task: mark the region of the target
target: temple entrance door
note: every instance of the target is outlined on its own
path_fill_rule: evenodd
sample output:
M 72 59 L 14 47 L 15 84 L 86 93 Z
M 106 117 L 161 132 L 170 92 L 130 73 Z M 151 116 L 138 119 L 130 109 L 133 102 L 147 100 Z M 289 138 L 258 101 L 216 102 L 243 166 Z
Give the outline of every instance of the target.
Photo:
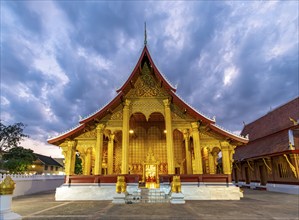
M 144 165 L 143 170 L 143 181 L 145 182 L 145 186 L 148 188 L 155 188 L 159 187 L 158 178 L 159 178 L 158 173 L 158 169 L 159 161 L 156 160 L 153 154 L 151 147 L 150 146 L 145 162 L 142 164 Z
M 157 164 L 145 164 L 145 176 L 146 188 L 156 188 L 157 178 Z

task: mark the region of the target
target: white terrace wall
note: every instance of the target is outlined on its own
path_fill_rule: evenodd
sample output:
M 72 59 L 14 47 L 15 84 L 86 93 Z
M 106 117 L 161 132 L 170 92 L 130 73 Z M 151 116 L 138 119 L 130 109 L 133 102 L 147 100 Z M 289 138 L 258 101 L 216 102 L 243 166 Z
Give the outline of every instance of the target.
M 18 175 L 11 174 L 10 176 L 16 184 L 16 186 L 13 193 L 13 197 L 32 194 L 44 191 L 54 190 L 58 187 L 62 185 L 64 182 L 64 175 L 22 175 L 18 174 Z M 0 181 L 4 180 L 6 176 L 6 174 L 0 174 Z

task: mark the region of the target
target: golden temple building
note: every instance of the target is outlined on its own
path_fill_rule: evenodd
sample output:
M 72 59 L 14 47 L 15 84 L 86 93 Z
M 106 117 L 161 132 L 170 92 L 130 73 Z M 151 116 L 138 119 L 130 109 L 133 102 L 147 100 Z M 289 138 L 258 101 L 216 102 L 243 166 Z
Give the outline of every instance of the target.
M 48 143 L 61 147 L 65 160 L 65 172 L 68 177 L 67 181 L 91 183 L 100 182 L 116 182 L 117 175 L 125 175 L 129 183 L 130 177 L 134 176 L 134 181 L 145 185 L 150 183 L 157 187 L 162 182 L 174 175 L 179 175 L 182 182 L 202 181 L 211 181 L 224 178 L 226 182 L 231 182 L 232 165 L 235 148 L 248 142 L 248 138 L 231 133 L 217 125 L 215 119 L 207 117 L 188 104 L 176 94 L 176 90 L 166 79 L 156 66 L 150 54 L 145 40 L 144 47 L 137 63 L 131 74 L 123 85 L 117 91 L 116 97 L 108 104 L 99 110 L 80 121 L 78 126 L 53 138 L 48 139 Z M 83 175 L 78 176 L 74 175 L 74 171 L 76 154 L 80 155 L 82 161 Z M 222 167 L 218 166 L 219 155 L 222 156 Z

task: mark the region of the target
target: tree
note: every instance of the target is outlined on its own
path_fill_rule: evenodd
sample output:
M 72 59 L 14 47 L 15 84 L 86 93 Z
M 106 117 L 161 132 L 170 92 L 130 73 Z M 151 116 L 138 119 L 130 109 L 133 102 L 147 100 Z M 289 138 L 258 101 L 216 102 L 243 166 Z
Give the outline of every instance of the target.
M 9 173 L 23 173 L 28 170 L 29 165 L 31 165 L 37 158 L 36 156 L 31 149 L 26 149 L 22 147 L 14 147 L 10 149 L 9 148 L 8 152 L 3 155 L 4 167 L 5 168 L 11 172 Z
M 82 161 L 79 155 L 77 154 L 76 153 L 75 166 L 75 174 L 82 174 Z
M 24 138 L 29 136 L 23 133 L 25 126 L 23 123 L 14 123 L 16 124 L 5 126 L 0 120 L 0 159 L 2 154 L 3 156 L 3 152 L 9 150 L 9 149 L 14 147 L 18 147 L 21 141 Z

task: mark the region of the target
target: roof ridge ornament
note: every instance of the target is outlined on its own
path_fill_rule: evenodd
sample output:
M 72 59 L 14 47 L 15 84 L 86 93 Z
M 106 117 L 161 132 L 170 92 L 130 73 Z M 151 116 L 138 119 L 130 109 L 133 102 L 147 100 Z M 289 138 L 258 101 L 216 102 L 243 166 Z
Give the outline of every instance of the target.
M 147 45 L 147 38 L 146 25 L 146 21 L 144 24 L 144 45 Z

